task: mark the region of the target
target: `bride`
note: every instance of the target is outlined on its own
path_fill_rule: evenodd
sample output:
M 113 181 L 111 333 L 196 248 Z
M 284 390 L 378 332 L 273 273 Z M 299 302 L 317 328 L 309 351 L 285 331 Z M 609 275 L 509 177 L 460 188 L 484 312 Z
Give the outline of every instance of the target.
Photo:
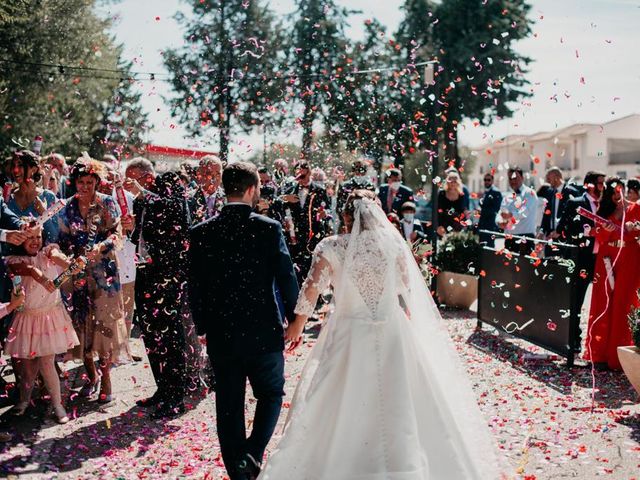
M 289 325 L 286 335 L 292 351 L 299 345 L 305 321 L 313 312 L 319 294 L 331 284 L 334 289 L 335 307 L 307 361 L 294 397 L 283 437 L 259 478 L 265 480 L 431 480 L 494 479 L 499 477 L 491 439 L 466 376 L 409 248 L 382 211 L 370 191 L 358 190 L 351 194 L 345 205 L 343 216 L 349 234 L 326 238 L 316 248 L 311 270 L 303 285 L 296 309 L 296 320 Z

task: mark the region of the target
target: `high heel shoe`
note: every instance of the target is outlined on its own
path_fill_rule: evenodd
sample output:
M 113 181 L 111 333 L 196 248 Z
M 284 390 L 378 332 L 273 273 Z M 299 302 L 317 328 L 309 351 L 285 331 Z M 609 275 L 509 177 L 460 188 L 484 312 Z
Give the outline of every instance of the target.
M 56 420 L 58 424 L 65 424 L 69 422 L 70 420 L 65 410 L 62 406 L 54 406 L 54 412 Z

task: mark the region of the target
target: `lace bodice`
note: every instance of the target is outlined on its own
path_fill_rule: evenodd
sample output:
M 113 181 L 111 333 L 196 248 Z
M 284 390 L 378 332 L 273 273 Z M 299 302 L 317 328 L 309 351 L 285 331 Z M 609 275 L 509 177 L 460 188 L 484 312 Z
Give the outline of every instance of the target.
M 340 270 L 339 265 L 340 259 L 344 259 L 344 255 L 347 243 L 344 236 L 334 236 L 323 239 L 315 249 L 311 267 L 300 291 L 295 311 L 296 314 L 303 315 L 308 317 L 313 314 L 318 298 L 331 284 L 335 286 L 336 282 L 336 275 Z
M 331 285 L 342 294 L 343 302 L 347 302 L 355 308 L 363 307 L 372 318 L 377 316 L 379 303 L 385 296 L 388 286 L 399 287 L 404 279 L 402 273 L 402 261 L 398 261 L 399 252 L 391 251 L 380 244 L 377 237 L 366 233 L 360 235 L 352 242 L 349 235 L 334 236 L 324 239 L 316 248 L 309 273 L 302 286 L 296 307 L 295 313 L 307 316 L 312 315 L 319 296 Z M 351 253 L 346 261 L 348 247 Z M 392 269 L 397 275 L 388 275 Z M 339 285 L 344 281 L 349 285 Z M 393 294 L 399 293 L 394 290 Z

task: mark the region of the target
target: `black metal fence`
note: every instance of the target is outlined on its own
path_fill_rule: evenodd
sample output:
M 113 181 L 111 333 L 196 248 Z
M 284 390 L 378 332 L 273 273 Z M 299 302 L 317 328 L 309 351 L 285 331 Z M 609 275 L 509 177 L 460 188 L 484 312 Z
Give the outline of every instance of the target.
M 483 231 L 500 237 L 515 238 L 530 242 L 558 247 L 564 254 L 564 258 L 557 256 L 540 258 L 497 250 L 493 248 L 483 247 L 480 262 L 480 276 L 478 284 L 478 327 L 486 323 L 509 334 L 522 339 L 567 358 L 568 366 L 574 366 L 574 346 L 577 340 L 581 306 L 577 304 L 577 280 L 578 270 L 576 266 L 577 247 L 566 244 Z

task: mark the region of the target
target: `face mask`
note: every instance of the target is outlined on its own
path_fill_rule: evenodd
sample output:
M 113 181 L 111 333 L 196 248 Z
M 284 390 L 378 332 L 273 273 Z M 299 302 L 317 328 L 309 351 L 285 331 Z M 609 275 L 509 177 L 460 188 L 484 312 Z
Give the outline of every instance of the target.
M 404 213 L 403 216 L 404 220 L 408 222 L 413 222 L 414 220 L 414 215 L 416 214 L 410 213 Z
M 402 182 L 395 181 L 397 182 L 393 182 L 389 183 L 389 185 L 390 189 L 395 191 L 399 190 L 401 183 Z

